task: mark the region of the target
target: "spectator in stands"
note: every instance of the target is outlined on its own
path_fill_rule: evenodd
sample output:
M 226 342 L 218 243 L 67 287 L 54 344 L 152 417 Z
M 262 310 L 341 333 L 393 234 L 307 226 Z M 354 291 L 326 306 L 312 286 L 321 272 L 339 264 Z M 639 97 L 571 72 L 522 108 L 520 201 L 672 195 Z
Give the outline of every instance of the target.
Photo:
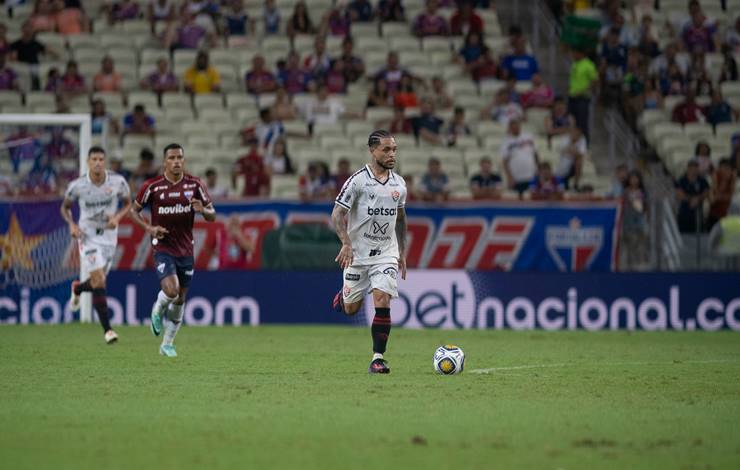
M 681 37 L 684 43 L 686 51 L 693 51 L 698 47 L 705 51 L 712 52 L 719 49 L 721 44 L 717 30 L 716 25 L 703 14 L 701 8 L 690 7 L 690 21 L 685 24 L 681 33 Z
M 381 22 L 406 22 L 405 14 L 405 10 L 401 0 L 380 0 L 378 3 L 377 14 Z
M 488 48 L 484 42 L 481 33 L 476 31 L 471 31 L 466 34 L 462 47 L 460 48 L 456 57 L 456 61 L 464 67 L 466 72 L 472 74 L 474 69 L 479 66 L 483 59 L 483 57 Z
M 429 100 L 422 100 L 419 115 L 411 119 L 411 123 L 416 140 L 439 145 L 446 143 L 442 134 L 443 120 L 434 114 L 434 104 Z
M 305 1 L 301 0 L 295 3 L 293 13 L 287 23 L 287 33 L 290 38 L 293 38 L 297 35 L 312 35 L 316 33 L 316 29 L 311 20 Z
M 153 36 L 156 35 L 156 27 L 157 23 L 162 22 L 167 26 L 175 20 L 175 0 L 150 0 L 147 6 L 147 11 L 146 15 L 147 19 L 150 24 L 150 29 Z
M 507 100 L 512 103 L 521 104 L 521 97 L 517 89 L 517 80 L 513 77 L 507 77 L 504 85 L 501 89 L 506 91 Z
M 393 102 L 393 98 L 388 92 L 386 81 L 382 78 L 377 78 L 373 81 L 373 85 L 368 95 L 366 106 L 367 108 L 378 107 L 387 107 L 391 106 Z
M 78 67 L 76 62 L 72 60 L 69 60 L 66 65 L 65 71 L 61 78 L 61 92 L 68 96 L 75 96 L 86 93 L 88 92 L 84 77 L 78 72 Z
M 485 49 L 482 57 L 471 69 L 472 79 L 477 82 L 488 79 L 494 79 L 498 77 L 500 68 L 498 63 L 495 59 L 491 50 L 492 49 Z
M 283 124 L 272 116 L 271 108 L 266 107 L 260 110 L 260 116 L 261 122 L 255 129 L 255 135 L 258 139 L 260 152 L 263 155 L 269 154 L 278 139 L 284 136 L 285 132 Z
M 711 94 L 711 103 L 706 107 L 705 114 L 708 123 L 714 126 L 721 123 L 727 123 L 732 122 L 738 118 L 738 114 L 737 110 L 733 109 L 728 102 L 724 100 L 718 86 Z
M 406 185 L 407 194 L 406 195 L 406 202 L 408 203 L 412 201 L 416 201 L 420 198 L 417 191 L 415 183 L 415 177 L 411 174 L 402 175 Z
M 276 90 L 275 100 L 271 108 L 273 118 L 279 121 L 288 121 L 296 119 L 298 112 L 296 107 L 293 103 L 292 98 L 286 91 L 284 87 L 278 87 Z
M 456 36 L 467 35 L 471 32 L 483 33 L 484 26 L 483 21 L 474 11 L 474 2 L 471 0 L 463 0 L 458 3 L 458 8 L 452 16 L 450 20 L 450 30 L 452 35 Z
M 347 9 L 351 22 L 358 22 L 363 23 L 372 21 L 375 17 L 372 5 L 369 0 L 353 0 L 348 4 Z
M 155 157 L 152 151 L 147 148 L 145 148 L 140 151 L 139 159 L 139 163 L 132 173 L 130 181 L 131 188 L 139 188 L 146 181 L 159 175 L 160 168 L 154 164 Z
M 650 66 L 649 73 L 650 75 L 659 77 L 668 75 L 670 65 L 675 64 L 678 68 L 682 76 L 684 76 L 688 73 L 690 62 L 688 56 L 677 53 L 678 49 L 676 43 L 669 43 L 664 49 L 662 54 L 653 59 Z
M 214 38 L 205 28 L 196 22 L 196 14 L 185 12 L 182 16 L 181 24 L 177 28 L 175 23 L 172 23 L 165 34 L 164 41 L 164 47 L 172 51 L 178 49 L 184 49 L 195 50 L 199 48 L 202 41 L 211 46 L 214 46 Z
M 562 97 L 557 97 L 554 102 L 552 109 L 549 115 L 545 116 L 544 128 L 548 138 L 561 135 L 567 134 L 571 127 L 575 127 L 575 121 L 572 115 L 569 114 L 566 105 L 565 101 Z
M 329 96 L 328 89 L 325 84 L 320 84 L 318 88 L 315 96 L 307 100 L 304 112 L 305 120 L 309 125 L 311 132 L 314 124 L 336 124 L 345 112 L 345 107 L 340 101 Z
M 336 173 L 331 177 L 334 184 L 334 196 L 336 196 L 341 190 L 344 184 L 349 178 L 352 174 L 349 160 L 345 158 L 338 159 Z
M 521 103 L 524 108 L 539 107 L 546 108 L 550 108 L 554 100 L 554 93 L 552 87 L 545 83 L 539 73 L 537 73 L 532 76 L 532 87 L 521 95 Z
M 7 65 L 6 56 L 3 52 L 0 56 L 0 90 L 19 90 L 19 87 L 17 78 L 17 74 L 11 67 Z
M 330 94 L 345 94 L 347 91 L 347 82 L 344 70 L 344 63 L 336 60 L 332 62 L 330 70 L 325 75 L 324 81 Z
M 473 198 L 477 200 L 492 199 L 499 199 L 502 193 L 503 183 L 500 175 L 492 172 L 492 165 L 490 157 L 483 157 L 479 162 L 479 172 L 473 175 L 470 179 L 470 187 Z
M 411 134 L 413 131 L 412 121 L 405 116 L 405 109 L 402 107 L 395 107 L 393 116 L 386 126 L 384 123 L 378 123 L 376 127 L 381 128 L 388 127 L 390 134 Z
M 642 102 L 641 110 L 663 109 L 663 96 L 657 88 L 654 79 L 649 79 L 645 81 L 645 88 L 644 92 L 641 96 Z
M 572 53 L 573 57 L 573 62 L 571 66 L 569 82 L 568 112 L 574 116 L 576 126 L 582 130 L 587 140 L 589 139 L 589 125 L 590 105 L 592 92 L 598 84 L 598 75 L 597 70 L 594 64 L 586 55 L 583 50 L 574 49 Z
M 300 68 L 298 55 L 295 51 L 291 51 L 288 55 L 285 67 L 278 74 L 278 79 L 281 86 L 291 95 L 298 93 L 303 93 L 307 91 L 311 79 L 311 75 Z
M 136 104 L 133 109 L 134 110 L 123 117 L 124 135 L 142 135 L 155 136 L 155 120 L 151 115 L 147 114 L 144 105 L 140 104 Z
M 698 141 L 695 147 L 694 157 L 699 167 L 699 175 L 706 178 L 711 178 L 714 168 L 711 157 L 711 148 L 706 141 Z
M 47 73 L 46 81 L 44 87 L 44 91 L 56 94 L 61 96 L 62 85 L 61 74 L 57 67 L 51 67 Z
M 739 77 L 738 72 L 737 63 L 734 57 L 734 51 L 735 50 L 726 45 L 722 45 L 723 63 L 719 79 L 719 83 L 727 81 L 737 81 Z
M 687 84 L 687 77 L 681 72 L 679 67 L 675 62 L 669 65 L 666 73 L 658 77 L 661 92 L 665 95 L 683 95 L 688 87 Z
M 314 50 L 305 56 L 303 62 L 303 69 L 315 77 L 320 78 L 324 76 L 331 66 L 331 59 L 326 49 L 326 41 L 325 37 L 319 36 L 314 41 Z
M 400 68 L 398 53 L 393 51 L 388 53 L 386 65 L 384 68 L 377 72 L 374 78 L 376 79 L 381 78 L 385 80 L 390 94 L 395 94 L 399 87 L 401 82 L 401 78 L 405 75 L 411 75 L 407 70 Z
M 319 31 L 320 35 L 328 35 L 344 37 L 348 36 L 350 32 L 351 21 L 349 13 L 344 7 L 344 2 L 335 2 L 332 8 L 324 15 Z
M 65 5 L 65 0 L 55 0 L 56 15 L 55 16 L 56 29 L 59 34 L 66 35 L 75 35 L 89 32 L 89 20 L 80 7 L 73 5 Z
M 642 55 L 651 59 L 657 57 L 660 53 L 660 51 L 657 32 L 654 26 L 652 18 L 648 13 L 641 18 L 639 28 L 637 32 L 637 49 Z
M 200 51 L 197 55 L 194 65 L 187 69 L 184 76 L 184 83 L 186 91 L 193 94 L 204 94 L 220 92 L 220 74 L 214 67 L 209 64 L 209 58 L 208 53 L 204 51 Z
M 679 229 L 682 233 L 691 233 L 700 232 L 705 230 L 702 210 L 702 204 L 709 194 L 709 185 L 705 178 L 700 175 L 698 162 L 693 159 L 688 162 L 686 172 L 678 181 L 676 185 L 676 192 L 679 205 L 677 221 Z
M 524 116 L 523 110 L 519 104 L 509 101 L 509 94 L 506 89 L 502 88 L 496 92 L 493 102 L 481 110 L 481 119 L 490 119 L 501 124 L 506 125 L 513 120 L 522 120 Z
M 217 241 L 218 265 L 217 269 L 222 270 L 241 270 L 248 269 L 251 256 L 255 248 L 255 243 L 245 233 L 241 226 L 240 220 L 238 214 L 231 214 L 224 225 L 219 229 Z
M 361 58 L 353 54 L 353 42 L 352 38 L 348 36 L 342 41 L 342 54 L 333 61 L 339 61 L 343 63 L 343 69 L 347 83 L 354 83 L 365 75 L 365 66 Z
M 10 47 L 11 43 L 7 36 L 7 27 L 5 23 L 0 22 L 0 53 L 8 55 L 12 52 Z
M 256 29 L 254 19 L 250 18 L 245 10 L 243 0 L 231 0 L 228 2 L 229 8 L 228 12 L 224 16 L 224 33 L 226 37 L 226 43 L 228 47 L 240 46 L 248 44 L 248 37 L 254 33 Z
M 519 120 L 515 119 L 508 122 L 508 132 L 500 147 L 500 156 L 508 188 L 518 191 L 521 196 L 529 187 L 530 183 L 536 175 L 538 162 L 539 158 L 535 149 L 534 138 L 530 133 L 521 131 L 521 124 Z
M 472 132 L 465 119 L 465 108 L 459 106 L 454 109 L 453 116 L 446 129 L 446 137 L 448 145 L 452 146 L 456 144 L 457 138 L 461 136 L 468 136 L 472 134 Z
M 38 73 L 36 69 L 39 63 L 39 57 L 42 55 L 48 55 L 54 58 L 59 58 L 59 54 L 52 49 L 47 47 L 37 40 L 31 23 L 27 21 L 23 25 L 21 31 L 21 37 L 10 44 L 11 55 L 10 60 L 21 62 L 30 65 L 32 82 L 32 89 L 37 91 L 40 87 Z
M 648 210 L 647 195 L 640 171 L 632 170 L 628 174 L 623 193 L 623 211 L 622 236 L 624 241 L 627 261 L 625 268 L 631 270 L 642 266 L 647 259 L 648 235 L 649 237 L 647 214 Z
M 110 157 L 110 171 L 118 174 L 122 176 L 127 182 L 130 180 L 132 173 L 131 171 L 124 167 L 122 158 L 119 152 L 113 152 Z
M 417 107 L 419 103 L 413 80 L 410 75 L 404 75 L 401 79 L 400 85 L 393 98 L 395 107 L 409 108 L 410 107 Z
M 207 189 L 211 197 L 215 199 L 219 199 L 228 198 L 229 189 L 218 185 L 218 176 L 216 170 L 212 167 L 210 167 L 205 170 L 205 181 Z
M 422 177 L 420 189 L 421 198 L 425 201 L 436 202 L 448 201 L 450 195 L 449 182 L 449 178 L 447 174 L 442 171 L 440 160 L 432 156 L 428 162 L 428 170 Z
M 735 191 L 736 183 L 736 177 L 730 159 L 724 158 L 719 161 L 718 169 L 713 176 L 713 181 L 710 198 L 711 202 L 707 224 L 707 229 L 710 230 L 716 223 L 727 215 Z
M 627 48 L 619 42 L 619 30 L 615 28 L 611 28 L 608 33 L 601 49 L 599 69 L 600 82 L 602 83 L 602 98 L 605 104 L 609 105 L 620 102 L 621 94 L 627 63 Z
M 265 4 L 262 15 L 263 19 L 263 27 L 265 36 L 275 35 L 280 32 L 281 17 L 279 9 L 276 6 L 275 0 L 265 0 Z
M 275 91 L 277 87 L 277 80 L 274 74 L 269 71 L 265 68 L 265 61 L 262 55 L 256 54 L 252 60 L 252 69 L 245 74 L 245 80 L 247 92 L 255 95 L 259 95 L 263 93 L 271 93 Z
M 143 79 L 140 82 L 140 87 L 146 90 L 150 90 L 159 95 L 169 92 L 177 92 L 179 88 L 179 83 L 177 78 L 170 68 L 168 60 L 162 57 L 157 60 L 157 65 L 155 70 Z
M 324 162 L 309 162 L 306 173 L 299 178 L 299 196 L 302 202 L 306 202 L 330 199 L 336 195 L 334 184 L 329 175 L 328 168 Z
M 431 87 L 425 94 L 426 98 L 431 100 L 436 109 L 444 110 L 452 108 L 453 104 L 453 100 L 449 93 L 447 92 L 445 84 L 442 78 L 438 76 L 434 76 L 431 80 Z
M 113 59 L 107 55 L 101 60 L 101 70 L 94 76 L 93 83 L 93 91 L 98 92 L 118 92 L 122 91 L 122 77 L 119 72 L 115 71 Z
M 413 34 L 418 37 L 439 36 L 445 36 L 449 34 L 449 26 L 446 19 L 438 13 L 439 0 L 426 0 L 426 6 L 425 11 L 418 15 L 414 21 L 412 29 Z
M 262 157 L 258 150 L 258 142 L 256 138 L 249 140 L 250 151 L 237 160 L 232 170 L 232 187 L 236 188 L 236 179 L 241 176 L 244 178 L 244 185 L 242 193 L 242 197 L 265 197 L 269 195 L 269 185 L 270 181 L 269 176 L 265 170 Z
M 271 150 L 266 155 L 264 161 L 265 170 L 270 175 L 291 175 L 295 173 L 291 158 L 289 156 L 285 139 L 281 137 L 274 142 Z
M 620 164 L 616 166 L 614 176 L 611 182 L 610 189 L 606 192 L 605 197 L 610 198 L 621 198 L 624 191 L 624 188 L 627 183 L 627 179 L 629 172 L 628 168 L 626 164 Z
M 672 115 L 673 122 L 684 124 L 694 122 L 705 122 L 706 118 L 702 107 L 697 104 L 695 100 L 695 95 L 693 89 L 686 90 L 685 100 L 674 108 Z
M 566 137 L 558 140 L 557 144 L 553 143 L 559 152 L 559 159 L 554 174 L 558 178 L 563 182 L 565 189 L 570 189 L 571 185 L 571 178 L 574 182 L 573 187 L 577 188 L 581 177 L 583 163 L 587 157 L 587 144 L 581 130 L 574 126 L 570 130 Z
M 28 20 L 30 23 L 35 33 L 46 32 L 54 32 L 56 25 L 53 2 L 50 0 L 36 0 L 33 7 L 33 11 Z
M 54 114 L 67 114 L 71 112 L 70 107 L 65 96 L 59 93 L 55 94 L 55 107 Z
M 560 179 L 553 175 L 549 162 L 542 162 L 538 164 L 536 177 L 530 183 L 529 189 L 533 200 L 558 200 L 563 198 L 565 188 L 563 183 Z
M 64 128 L 60 126 L 51 127 L 51 138 L 48 143 L 44 146 L 44 151 L 49 157 L 54 164 L 60 160 L 70 160 L 75 161 L 78 157 L 78 150 L 72 141 L 65 137 L 64 132 Z
M 142 14 L 140 6 L 135 0 L 118 0 L 109 5 L 104 5 L 103 9 L 107 11 L 109 24 L 131 20 L 140 18 Z
M 91 131 L 93 135 L 101 135 L 105 127 L 109 133 L 117 135 L 119 134 L 120 130 L 118 122 L 113 118 L 111 114 L 106 111 L 105 102 L 99 98 L 93 100 L 91 104 Z
M 49 156 L 42 151 L 35 160 L 32 168 L 23 181 L 21 192 L 26 195 L 32 195 L 53 194 L 61 187 L 59 180 L 58 173 L 54 167 Z
M 526 41 L 523 35 L 517 37 L 513 43 L 513 53 L 504 57 L 501 66 L 507 76 L 515 78 L 518 81 L 527 80 L 531 80 L 532 75 L 539 72 L 539 68 L 538 63 L 535 57 L 527 53 L 526 48 Z

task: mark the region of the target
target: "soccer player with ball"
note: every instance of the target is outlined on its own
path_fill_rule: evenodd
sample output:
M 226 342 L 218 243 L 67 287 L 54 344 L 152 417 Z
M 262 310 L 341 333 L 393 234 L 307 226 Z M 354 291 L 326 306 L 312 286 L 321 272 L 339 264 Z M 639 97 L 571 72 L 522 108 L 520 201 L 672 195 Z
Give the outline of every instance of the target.
M 404 179 L 393 171 L 396 160 L 397 146 L 394 138 L 388 131 L 378 130 L 369 135 L 368 144 L 372 161 L 347 179 L 337 197 L 332 215 L 332 220 L 342 245 L 336 260 L 343 269 L 343 289 L 334 297 L 333 308 L 352 316 L 362 307 L 363 299 L 368 290 L 372 290 L 375 312 L 371 329 L 373 344 L 373 356 L 369 368 L 369 373 L 389 373 L 390 371 L 384 356 L 391 327 L 390 299 L 398 296 L 398 274 L 404 280 L 406 276 L 406 262 L 405 257 L 407 225 L 405 212 L 406 188 Z
M 154 249 L 154 260 L 161 288 L 151 313 L 151 332 L 158 337 L 164 329 L 163 340 L 160 347 L 160 354 L 169 357 L 177 356 L 174 340 L 182 321 L 184 301 L 194 272 L 193 241 L 192 231 L 196 212 L 200 213 L 206 221 L 213 222 L 217 216 L 205 185 L 198 178 L 184 172 L 184 149 L 179 144 L 173 143 L 164 147 L 164 174 L 145 182 L 139 192 L 131 210 L 131 218 L 151 236 Z M 145 206 L 151 209 L 151 224 L 142 218 L 140 212 Z
M 61 208 L 61 215 L 68 224 L 71 234 L 78 242 L 81 266 L 90 276 L 82 282 L 76 280 L 72 283 L 70 301 L 71 311 L 77 311 L 80 307 L 80 293 L 91 292 L 93 304 L 104 331 L 104 340 L 109 344 L 118 341 L 118 334 L 110 327 L 106 293 L 106 278 L 111 266 L 117 242 L 117 230 L 119 222 L 131 207 L 129 186 L 121 175 L 106 170 L 105 163 L 106 152 L 100 147 L 94 146 L 89 149 L 87 163 L 88 169 L 87 173 L 71 182 L 67 188 Z M 78 201 L 80 210 L 79 223 L 75 223 L 71 210 L 74 201 Z M 123 202 L 123 207 L 118 210 L 119 202 Z

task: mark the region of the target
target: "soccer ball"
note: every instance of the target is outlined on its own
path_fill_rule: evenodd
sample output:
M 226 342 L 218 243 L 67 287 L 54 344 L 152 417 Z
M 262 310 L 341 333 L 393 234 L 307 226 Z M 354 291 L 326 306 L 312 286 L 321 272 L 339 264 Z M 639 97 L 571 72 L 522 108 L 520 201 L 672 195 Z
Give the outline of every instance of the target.
M 439 374 L 446 375 L 452 375 L 462 373 L 464 368 L 464 363 L 465 357 L 462 349 L 454 345 L 445 345 L 438 348 L 435 352 L 433 359 L 434 370 Z

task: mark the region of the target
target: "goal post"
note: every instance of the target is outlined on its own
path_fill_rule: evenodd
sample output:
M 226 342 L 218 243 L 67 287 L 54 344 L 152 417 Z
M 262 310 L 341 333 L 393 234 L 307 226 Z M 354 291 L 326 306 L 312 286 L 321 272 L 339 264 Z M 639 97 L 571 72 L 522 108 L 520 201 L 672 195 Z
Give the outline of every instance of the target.
M 87 170 L 87 153 L 92 144 L 92 122 L 90 114 L 0 114 L 0 126 L 58 126 L 77 127 L 79 162 L 79 175 L 83 175 Z M 90 293 L 83 293 L 81 299 L 80 322 L 92 322 L 92 298 Z M 88 277 L 89 273 L 85 272 L 82 267 L 82 263 L 80 263 L 80 279 L 84 279 Z

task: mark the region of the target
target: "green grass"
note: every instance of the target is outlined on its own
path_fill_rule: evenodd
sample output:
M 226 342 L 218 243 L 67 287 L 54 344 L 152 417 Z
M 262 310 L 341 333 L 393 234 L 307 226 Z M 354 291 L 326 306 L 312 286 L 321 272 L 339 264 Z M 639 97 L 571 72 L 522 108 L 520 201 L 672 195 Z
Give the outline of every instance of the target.
M 0 469 L 68 468 L 81 469 L 298 468 L 302 469 L 549 468 L 740 468 L 740 336 L 736 333 L 623 333 L 393 330 L 388 357 L 393 372 L 387 376 L 368 376 L 370 339 L 368 329 L 329 327 L 183 328 L 177 342 L 180 358 L 168 359 L 158 356 L 158 343 L 145 328 L 119 328 L 120 344 L 105 346 L 98 326 L 90 325 L 0 327 Z M 433 374 L 431 360 L 436 345 L 452 342 L 466 351 L 466 373 L 446 378 Z M 474 369 L 503 368 L 484 375 Z

